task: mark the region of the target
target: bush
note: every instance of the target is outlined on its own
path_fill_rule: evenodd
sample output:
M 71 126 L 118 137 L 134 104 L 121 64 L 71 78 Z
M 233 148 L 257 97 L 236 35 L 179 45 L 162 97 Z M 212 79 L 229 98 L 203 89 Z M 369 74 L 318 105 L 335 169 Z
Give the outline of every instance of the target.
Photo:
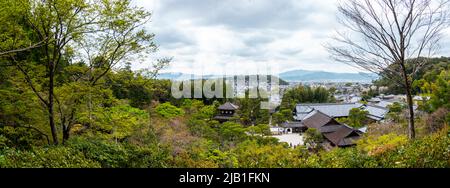
M 128 105 L 119 105 L 109 108 L 100 108 L 92 113 L 92 119 L 89 119 L 87 113 L 80 121 L 84 124 L 90 125 L 90 129 L 87 129 L 99 137 L 113 139 L 117 141 L 121 141 L 127 138 L 137 129 L 148 123 L 148 119 L 149 117 L 146 111 L 135 108 Z
M 240 124 L 235 123 L 231 122 L 226 122 L 221 125 L 219 129 L 219 133 L 222 139 L 223 139 L 226 141 L 231 141 L 231 142 L 235 141 L 239 141 L 245 138 L 246 137 L 245 128 Z
M 317 129 L 311 128 L 309 129 L 307 129 L 304 135 L 304 139 L 305 145 L 311 148 L 316 149 L 320 149 L 320 145 L 324 140 L 324 138 L 322 134 Z
M 34 146 L 39 145 L 45 145 L 47 142 L 45 137 L 35 130 L 23 127 L 14 127 L 6 126 L 4 127 L 0 127 L 0 147 L 8 147 L 20 149 L 30 149 Z
M 450 168 L 450 138 L 446 130 L 444 130 L 438 134 L 431 135 L 421 139 L 416 140 L 408 144 L 403 147 L 398 147 L 396 150 L 387 152 L 377 156 L 377 160 L 378 160 L 381 167 L 389 167 L 412 168 Z
M 324 151 L 319 154 L 319 159 L 313 159 L 314 160 L 318 160 L 319 167 L 326 168 L 358 168 L 371 167 L 376 166 L 376 163 L 369 157 L 355 148 L 336 148 L 330 151 Z
M 28 151 L 23 151 L 12 149 L 8 149 L 0 154 L 0 167 L 3 168 L 98 168 L 102 166 L 99 163 L 93 160 L 86 158 L 83 153 L 68 147 L 59 146 L 59 147 L 38 148 Z
M 357 144 L 357 148 L 362 151 L 368 154 L 369 155 L 375 155 L 389 151 L 395 150 L 396 148 L 404 145 L 408 142 L 408 138 L 404 135 L 400 135 L 394 134 L 390 133 L 392 134 L 389 134 L 377 137 L 373 136 L 369 136 L 358 141 Z
M 126 166 L 128 157 L 128 153 L 122 145 L 114 143 L 110 143 L 105 141 L 93 139 L 86 140 L 88 139 L 80 137 L 76 137 L 69 140 L 67 144 L 69 148 L 70 147 L 82 152 L 88 158 L 96 161 L 104 168 L 113 168 L 122 167 Z
M 170 103 L 166 102 L 166 103 L 161 104 L 156 107 L 156 112 L 163 117 L 168 118 L 172 118 L 180 116 L 184 114 L 184 111 L 181 109 L 174 106 Z
M 96 161 L 104 168 L 125 168 L 132 167 L 136 168 L 163 167 L 167 167 L 166 163 L 168 159 L 169 154 L 165 148 L 156 146 L 157 145 L 138 146 L 125 143 L 124 144 L 111 142 L 106 140 L 101 140 L 92 138 L 88 139 L 81 137 L 74 137 L 68 141 L 68 146 L 83 153 L 86 158 Z
M 269 125 L 264 124 L 260 124 L 256 126 L 250 126 L 246 128 L 247 133 L 253 136 L 257 135 L 262 136 L 266 136 L 271 134 Z
M 233 152 L 236 157 L 240 168 L 285 168 L 294 167 L 299 164 L 299 157 L 297 156 L 295 151 L 285 145 L 279 144 L 262 145 L 258 144 L 256 140 L 251 141 L 249 140 L 238 145 L 236 149 L 233 150 Z
M 446 125 L 450 125 L 450 112 L 448 109 L 444 108 L 441 108 L 431 114 L 427 115 L 425 119 L 425 127 L 428 133 L 434 133 L 438 132 L 443 129 Z

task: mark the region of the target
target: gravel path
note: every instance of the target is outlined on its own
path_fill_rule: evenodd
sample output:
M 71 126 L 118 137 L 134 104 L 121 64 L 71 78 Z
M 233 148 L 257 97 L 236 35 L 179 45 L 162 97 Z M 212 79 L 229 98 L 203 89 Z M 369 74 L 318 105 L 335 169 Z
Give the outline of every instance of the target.
M 293 133 L 295 134 L 289 134 L 279 135 L 271 136 L 278 139 L 279 139 L 280 142 L 285 142 L 293 146 L 294 147 L 299 145 L 303 145 L 303 136 L 297 133 Z

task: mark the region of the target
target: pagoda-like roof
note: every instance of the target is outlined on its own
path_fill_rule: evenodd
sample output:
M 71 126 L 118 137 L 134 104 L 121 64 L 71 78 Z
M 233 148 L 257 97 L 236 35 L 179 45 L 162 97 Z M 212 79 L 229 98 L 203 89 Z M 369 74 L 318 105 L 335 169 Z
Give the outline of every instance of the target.
M 226 103 L 218 107 L 218 110 L 236 110 L 240 108 L 236 105 L 229 102 L 226 102 Z

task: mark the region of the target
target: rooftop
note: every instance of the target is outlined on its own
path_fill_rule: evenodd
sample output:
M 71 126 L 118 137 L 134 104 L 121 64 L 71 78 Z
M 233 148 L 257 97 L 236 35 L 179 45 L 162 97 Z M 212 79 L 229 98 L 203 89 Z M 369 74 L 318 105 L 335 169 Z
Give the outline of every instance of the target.
M 369 111 L 369 118 L 373 119 L 378 121 L 384 119 L 385 115 L 388 113 L 389 109 L 384 107 L 373 105 L 365 105 L 361 103 L 345 103 L 341 104 L 337 103 L 312 103 L 310 104 L 298 104 L 295 109 L 296 114 L 293 118 L 298 121 L 303 121 L 307 119 L 312 115 L 313 111 L 319 111 L 324 114 L 330 117 L 335 118 L 344 117 L 348 117 L 351 109 L 358 108 Z
M 306 119 L 307 114 L 308 114 L 314 110 L 317 110 L 331 117 L 346 117 L 349 115 L 349 111 L 354 108 L 359 108 L 364 105 L 360 103 L 346 103 L 342 104 L 334 103 L 321 103 L 317 104 L 311 103 L 313 104 L 298 104 L 295 109 L 297 114 L 296 119 L 297 120 L 302 121 L 300 120 Z
M 300 122 L 295 121 L 293 122 L 286 122 L 282 123 L 282 125 L 281 126 L 285 128 L 301 128 L 306 126 L 304 124 Z
M 333 132 L 324 134 L 325 137 L 336 146 L 343 147 L 345 147 L 355 145 L 355 140 L 359 139 L 360 135 L 360 133 L 352 128 L 345 125 L 342 125 L 340 128 Z
M 226 103 L 218 107 L 218 110 L 236 110 L 240 108 L 236 105 L 229 102 L 226 102 Z
M 311 116 L 303 120 L 302 123 L 309 128 L 314 128 L 319 130 L 321 127 L 330 124 L 339 124 L 338 122 L 331 117 L 319 111 L 314 111 Z

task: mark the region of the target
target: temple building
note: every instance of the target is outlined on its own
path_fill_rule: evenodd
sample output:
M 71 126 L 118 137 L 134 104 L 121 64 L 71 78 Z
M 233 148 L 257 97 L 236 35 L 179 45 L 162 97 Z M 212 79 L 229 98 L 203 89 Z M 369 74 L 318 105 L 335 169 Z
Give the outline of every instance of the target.
M 213 118 L 221 123 L 229 121 L 235 118 L 236 112 L 239 108 L 238 106 L 229 102 L 226 102 L 226 103 L 218 107 L 218 114 Z
M 315 111 L 319 111 L 325 114 L 330 117 L 335 118 L 345 118 L 349 116 L 350 110 L 354 108 L 358 108 L 362 110 L 366 110 L 369 113 L 367 117 L 371 120 L 376 122 L 381 121 L 385 119 L 385 115 L 389 112 L 389 109 L 384 107 L 373 105 L 369 105 L 358 103 L 342 103 L 344 104 L 336 103 L 320 103 L 316 104 L 299 104 L 295 107 L 294 112 L 294 119 L 297 121 L 302 121 L 312 114 Z
M 314 111 L 301 122 L 308 128 L 313 128 L 319 131 L 330 144 L 331 146 L 336 147 L 346 147 L 353 146 L 357 143 L 355 141 L 359 139 L 359 137 L 364 133 L 347 125 L 338 122 L 333 118 L 322 112 L 318 110 Z

